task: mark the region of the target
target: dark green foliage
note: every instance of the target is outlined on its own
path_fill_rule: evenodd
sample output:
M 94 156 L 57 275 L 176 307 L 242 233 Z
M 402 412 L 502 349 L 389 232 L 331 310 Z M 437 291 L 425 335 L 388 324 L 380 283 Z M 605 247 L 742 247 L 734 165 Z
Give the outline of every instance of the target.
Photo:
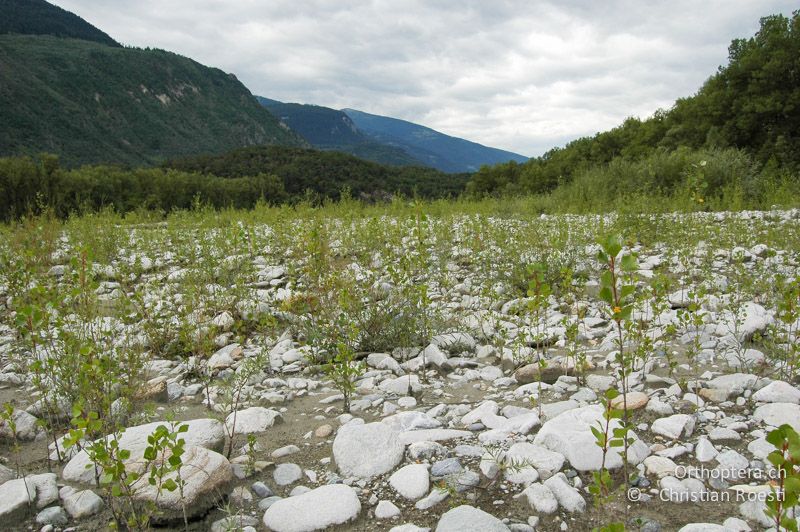
M 434 169 L 417 167 L 389 167 L 362 160 L 347 154 L 277 146 L 262 146 L 238 149 L 220 156 L 201 156 L 166 162 L 165 166 L 185 171 L 216 175 L 223 177 L 238 177 L 263 173 L 273 174 L 280 177 L 290 198 L 299 199 L 304 197 L 309 190 L 319 198 L 338 199 L 343 189 L 348 189 L 355 197 L 370 198 L 380 198 L 396 193 L 426 197 L 444 197 L 461 193 L 469 177 L 465 174 L 445 174 Z
M 338 151 L 351 154 L 363 159 L 383 164 L 402 166 L 422 165 L 420 162 L 400 148 L 374 141 L 356 128 L 352 121 L 344 112 L 320 106 L 278 102 L 264 98 L 258 98 L 260 102 L 277 118 L 286 124 L 316 148 L 331 151 Z
M 112 46 L 121 46 L 109 36 L 80 17 L 59 7 L 42 0 L 0 0 L 0 34 L 14 33 L 19 34 L 47 35 L 93 41 Z
M 703 159 L 733 165 L 736 174 L 720 172 L 712 176 L 706 172 L 707 186 L 704 192 L 710 196 L 720 196 L 739 186 L 741 193 L 753 199 L 800 171 L 800 11 L 789 18 L 779 15 L 762 18 L 759 32 L 753 38 L 734 40 L 729 49 L 729 64 L 710 77 L 696 95 L 678 100 L 670 111 L 659 110 L 648 120 L 630 118 L 617 128 L 589 137 L 579 139 L 520 165 L 504 165 L 480 168 L 468 186 L 468 192 L 477 195 L 503 193 L 542 193 L 561 189 L 574 182 L 583 182 L 581 188 L 570 192 L 586 193 L 592 200 L 597 192 L 606 197 L 613 193 L 662 193 L 673 194 L 688 185 L 693 166 Z
M 511 160 L 523 163 L 528 158 L 518 154 L 485 146 L 459 138 L 449 136 L 423 126 L 402 120 L 367 113 L 351 109 L 343 109 L 344 113 L 350 118 L 358 129 L 375 142 L 401 148 L 421 164 L 447 172 L 475 172 L 481 165 L 503 163 Z
M 176 209 L 189 209 L 198 202 L 216 207 L 252 208 L 257 202 L 280 203 L 287 199 L 280 179 L 273 175 L 261 173 L 246 177 L 222 178 L 166 169 L 151 168 L 130 170 L 107 166 L 86 166 L 78 169 L 68 170 L 60 168 L 56 156 L 43 155 L 36 160 L 26 157 L 0 158 L 0 221 L 7 221 L 28 213 L 38 213 L 47 208 L 61 218 L 73 213 L 90 212 L 109 207 L 122 213 L 144 208 L 167 212 Z
M 107 163 L 137 165 L 158 163 L 169 158 L 204 153 L 219 153 L 241 146 L 275 143 L 303 145 L 303 141 L 280 125 L 276 119 L 256 101 L 247 89 L 232 75 L 202 65 L 179 55 L 159 50 L 111 47 L 93 42 L 47 36 L 0 35 L 0 155 L 34 155 L 40 152 L 56 153 L 67 166 L 91 163 Z

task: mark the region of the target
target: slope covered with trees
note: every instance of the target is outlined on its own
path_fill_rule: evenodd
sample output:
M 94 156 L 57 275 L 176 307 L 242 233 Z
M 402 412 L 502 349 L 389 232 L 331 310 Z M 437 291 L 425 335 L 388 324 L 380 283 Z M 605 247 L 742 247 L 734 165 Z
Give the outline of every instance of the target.
M 120 45 L 108 35 L 75 14 L 42 0 L 0 0 L 0 34 L 22 34 L 45 35 L 94 41 L 112 46 Z
M 729 63 L 709 78 L 695 96 L 679 99 L 670 110 L 660 110 L 646 120 L 630 118 L 613 130 L 577 140 L 522 164 L 510 163 L 483 168 L 473 176 L 468 188 L 472 194 L 518 193 L 544 193 L 569 187 L 570 194 L 598 195 L 609 198 L 638 193 L 685 194 L 698 200 L 723 194 L 762 194 L 772 187 L 792 184 L 800 168 L 800 12 L 795 12 L 791 18 L 776 15 L 763 18 L 754 38 L 734 40 L 729 49 Z M 738 171 L 722 171 L 735 167 Z

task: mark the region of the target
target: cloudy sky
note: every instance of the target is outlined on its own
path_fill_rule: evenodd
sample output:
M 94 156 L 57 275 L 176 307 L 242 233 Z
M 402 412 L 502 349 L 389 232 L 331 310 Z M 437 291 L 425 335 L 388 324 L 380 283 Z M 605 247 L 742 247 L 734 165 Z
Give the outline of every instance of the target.
M 647 117 L 660 107 L 669 108 L 676 98 L 693 94 L 717 67 L 726 62 L 728 45 L 734 37 L 749 37 L 757 30 L 759 17 L 780 12 L 789 15 L 797 3 L 783 0 L 673 0 L 669 1 L 507 0 L 54 0 L 55 4 L 74 12 L 126 45 L 163 48 L 235 74 L 253 93 L 288 102 L 312 103 L 337 108 L 349 107 L 413 121 L 452 135 L 533 157 L 576 138 L 616 126 L 627 116 Z

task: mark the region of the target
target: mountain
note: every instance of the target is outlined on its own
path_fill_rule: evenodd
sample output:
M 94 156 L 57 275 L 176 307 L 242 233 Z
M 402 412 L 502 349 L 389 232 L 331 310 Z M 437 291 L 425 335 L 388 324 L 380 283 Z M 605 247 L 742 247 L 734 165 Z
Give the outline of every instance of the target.
M 14 23 L 3 22 L 11 30 L 26 29 L 32 34 L 0 34 L 0 156 L 49 152 L 60 156 L 63 163 L 70 167 L 88 163 L 112 163 L 132 165 L 156 164 L 166 159 L 204 153 L 222 153 L 238 147 L 265 144 L 307 145 L 304 141 L 273 117 L 234 76 L 173 53 L 151 49 L 124 48 L 93 37 L 104 34 L 81 19 L 43 2 L 9 2 L 15 8 Z M 89 40 L 42 34 L 47 33 L 88 36 Z M 24 27 L 25 15 L 32 22 Z
M 269 98 L 257 97 L 260 103 L 279 119 L 318 149 L 345 152 L 377 163 L 402 166 L 426 166 L 448 172 L 473 172 L 483 165 L 511 161 L 525 162 L 527 158 L 517 154 L 483 146 L 466 140 L 448 136 L 426 127 L 397 119 L 373 115 L 350 109 L 340 110 L 314 105 L 280 102 Z
M 412 166 L 422 164 L 401 148 L 390 146 L 373 140 L 358 129 L 344 112 L 320 106 L 281 102 L 259 97 L 259 101 L 277 118 L 300 135 L 317 149 L 344 152 L 376 163 L 398 166 Z
M 392 146 L 396 146 L 401 148 L 423 164 L 449 172 L 475 172 L 482 166 L 512 161 L 525 162 L 528 158 L 518 154 L 485 146 L 459 138 L 446 135 L 421 125 L 394 118 L 371 114 L 352 109 L 343 109 L 344 113 L 351 119 L 358 129 L 374 140 Z
M 365 198 L 381 198 L 394 193 L 432 198 L 459 195 L 464 189 L 470 175 L 445 173 L 432 168 L 387 166 L 365 160 L 340 152 L 278 146 L 260 146 L 238 149 L 222 155 L 189 157 L 165 162 L 163 167 L 198 174 L 219 176 L 226 178 L 242 178 L 250 176 L 275 175 L 280 178 L 285 192 L 291 200 L 303 199 L 308 190 L 319 198 L 337 199 L 343 189 L 348 188 L 353 196 Z
M 42 0 L 0 0 L 0 13 L 4 14 L 0 20 L 0 34 L 22 34 L 45 35 L 94 41 L 111 46 L 121 46 L 109 36 L 80 17 L 59 7 Z

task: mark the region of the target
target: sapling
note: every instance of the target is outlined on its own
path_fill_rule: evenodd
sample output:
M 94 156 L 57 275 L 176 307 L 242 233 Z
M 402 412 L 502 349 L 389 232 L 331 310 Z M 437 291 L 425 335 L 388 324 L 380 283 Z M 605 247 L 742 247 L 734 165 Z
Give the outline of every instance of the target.
M 800 502 L 800 435 L 789 425 L 785 424 L 767 434 L 766 440 L 776 449 L 767 456 L 767 460 L 774 466 L 776 473 L 773 480 L 770 484 L 771 492 L 766 502 L 765 514 L 774 522 L 777 530 L 798 532 L 798 522 L 795 508 Z

